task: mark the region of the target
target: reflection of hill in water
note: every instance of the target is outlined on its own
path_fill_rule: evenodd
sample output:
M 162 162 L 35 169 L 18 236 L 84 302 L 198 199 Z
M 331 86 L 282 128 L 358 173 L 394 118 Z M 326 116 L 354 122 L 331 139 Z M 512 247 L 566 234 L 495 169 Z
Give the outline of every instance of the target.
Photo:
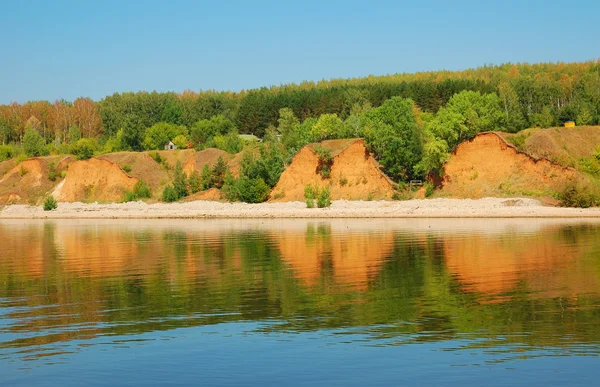
M 356 232 L 351 230 L 346 232 L 332 232 L 331 226 L 326 223 L 309 223 L 305 232 L 283 230 L 279 233 L 271 233 L 270 237 L 277 241 L 277 245 L 281 253 L 281 259 L 292 267 L 295 277 L 301 279 L 303 284 L 311 286 L 316 285 L 329 277 L 335 283 L 341 285 L 348 285 L 360 290 L 367 290 L 369 280 L 373 280 L 379 272 L 384 262 L 388 258 L 393 246 L 394 237 L 392 231 L 382 232 Z
M 0 306 L 0 313 L 14 320 L 10 330 L 33 336 L 5 343 L 0 340 L 0 347 L 21 347 L 112 334 L 126 334 L 243 320 L 280 321 L 271 329 L 310 330 L 355 326 L 364 328 L 376 337 L 414 336 L 421 340 L 443 340 L 460 333 L 483 335 L 507 335 L 509 341 L 563 346 L 556 333 L 573 335 L 572 341 L 600 343 L 599 311 L 596 306 L 600 300 L 600 230 L 598 226 L 514 221 L 437 222 L 428 220 L 394 221 L 259 221 L 181 222 L 81 222 L 0 222 L 0 238 L 3 248 L 0 258 L 0 299 L 18 308 L 7 312 Z
M 584 227 L 553 227 L 546 228 L 543 232 L 523 235 L 518 238 L 512 233 L 500 236 L 493 236 L 482 234 L 475 234 L 465 238 L 450 235 L 444 239 L 444 256 L 449 272 L 457 278 L 465 290 L 491 295 L 509 294 L 522 285 L 538 298 L 547 297 L 568 297 L 579 294 L 594 293 L 600 291 L 600 279 L 597 272 L 589 271 L 583 260 L 595 248 L 597 253 L 598 246 L 594 246 L 594 240 L 599 236 L 597 230 Z

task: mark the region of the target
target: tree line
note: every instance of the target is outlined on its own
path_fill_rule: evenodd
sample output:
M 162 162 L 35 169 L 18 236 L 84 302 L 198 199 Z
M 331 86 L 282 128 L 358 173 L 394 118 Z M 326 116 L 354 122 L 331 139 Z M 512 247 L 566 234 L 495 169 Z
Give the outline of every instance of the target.
M 507 64 L 496 66 L 487 66 L 464 71 L 441 71 L 312 82 L 232 92 L 203 91 L 198 93 L 187 91 L 182 93 L 136 92 L 116 93 L 97 102 L 84 97 L 73 101 L 36 101 L 19 104 L 0 105 L 0 142 L 4 144 L 21 142 L 27 127 L 39 131 L 46 141 L 58 143 L 68 142 L 68 131 L 73 126 L 79 126 L 83 136 L 107 139 L 122 129 L 125 136 L 132 139 L 131 148 L 143 148 L 144 130 L 160 122 L 191 128 L 195 123 L 220 115 L 233 122 L 239 132 L 262 136 L 269 125 L 277 125 L 281 108 L 290 108 L 301 121 L 326 114 L 335 114 L 346 120 L 355 104 L 368 104 L 375 108 L 394 96 L 412 99 L 423 112 L 435 113 L 454 95 L 464 90 L 477 91 L 483 94 L 495 93 L 500 99 L 501 107 L 506 119 L 506 130 L 514 132 L 530 126 L 550 127 L 571 119 L 579 124 L 598 124 L 600 120 L 600 61 L 591 61 L 580 63 Z

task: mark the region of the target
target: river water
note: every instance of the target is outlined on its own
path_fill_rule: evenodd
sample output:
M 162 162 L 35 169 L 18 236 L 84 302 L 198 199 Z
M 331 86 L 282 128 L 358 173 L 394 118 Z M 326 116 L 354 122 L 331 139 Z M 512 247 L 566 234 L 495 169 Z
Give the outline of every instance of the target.
M 462 385 L 466 383 L 492 385 L 592 385 L 598 382 L 600 367 L 600 223 L 571 220 L 295 220 L 172 220 L 0 221 L 0 386 L 158 385 Z

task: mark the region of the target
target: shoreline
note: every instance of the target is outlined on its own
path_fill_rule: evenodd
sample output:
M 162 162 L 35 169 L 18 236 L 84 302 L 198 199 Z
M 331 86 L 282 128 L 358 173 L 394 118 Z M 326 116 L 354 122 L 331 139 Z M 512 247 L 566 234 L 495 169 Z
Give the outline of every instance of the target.
M 543 206 L 538 200 L 527 198 L 503 198 L 457 199 L 439 198 L 435 199 L 416 199 L 405 201 L 351 201 L 341 200 L 333 201 L 331 207 L 310 209 L 302 202 L 262 203 L 257 204 L 239 203 L 227 203 L 211 201 L 200 201 L 172 203 L 158 203 L 148 204 L 144 202 L 114 203 L 59 203 L 57 209 L 52 211 L 44 211 L 41 206 L 18 205 L 9 205 L 0 209 L 0 219 L 227 219 L 277 218 L 312 219 L 343 218 L 524 218 L 600 218 L 600 208 L 583 209 Z

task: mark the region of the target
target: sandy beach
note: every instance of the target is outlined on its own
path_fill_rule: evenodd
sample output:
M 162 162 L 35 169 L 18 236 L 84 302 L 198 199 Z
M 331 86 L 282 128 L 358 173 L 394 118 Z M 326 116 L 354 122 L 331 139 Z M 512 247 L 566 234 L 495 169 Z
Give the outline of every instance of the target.
M 100 204 L 96 203 L 59 203 L 58 208 L 52 211 L 44 211 L 41 206 L 17 205 L 6 206 L 0 212 L 0 219 L 137 219 L 218 218 L 600 218 L 600 208 L 585 209 L 544 206 L 537 200 L 525 198 L 484 198 L 475 200 L 471 199 L 434 199 L 399 201 L 348 201 L 342 200 L 334 201 L 330 208 L 306 208 L 305 203 L 299 202 L 249 204 L 245 203 L 226 203 L 210 201 L 198 201 L 183 203 L 158 203 L 150 204 L 139 202 Z

